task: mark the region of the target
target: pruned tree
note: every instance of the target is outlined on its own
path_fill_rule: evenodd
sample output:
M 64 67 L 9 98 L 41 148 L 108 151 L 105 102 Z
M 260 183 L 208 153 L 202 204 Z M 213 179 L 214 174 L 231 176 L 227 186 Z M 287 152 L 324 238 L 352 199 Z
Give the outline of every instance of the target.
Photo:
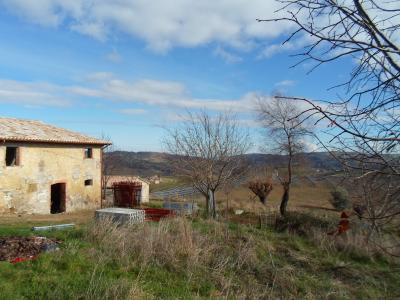
M 248 188 L 259 198 L 260 202 L 264 205 L 266 205 L 267 201 L 267 199 L 272 190 L 273 190 L 273 186 L 271 181 L 267 179 L 268 180 L 254 180 L 249 182 L 248 184 Z
M 251 145 L 249 134 L 240 125 L 235 116 L 230 113 L 219 113 L 213 116 L 204 111 L 194 113 L 188 112 L 187 114 L 177 127 L 167 129 L 167 134 L 164 140 L 164 144 L 167 151 L 173 155 L 173 159 L 172 163 L 177 173 L 186 176 L 191 180 L 193 187 L 203 195 L 206 200 L 207 211 L 209 216 L 216 217 L 216 202 L 215 193 L 223 186 L 236 180 L 242 176 L 244 170 L 243 155 L 250 149 Z
M 270 150 L 277 153 L 286 155 L 286 168 L 287 172 L 285 178 L 277 174 L 284 191 L 282 197 L 280 207 L 280 212 L 283 217 L 286 213 L 290 195 L 290 188 L 293 177 L 293 164 L 297 154 L 301 153 L 305 148 L 305 138 L 311 131 L 302 120 L 296 117 L 301 113 L 300 108 L 293 102 L 287 99 L 281 98 L 273 98 L 265 97 L 258 100 L 258 117 L 266 132 L 266 141 L 269 145 Z
M 294 28 L 285 43 L 289 43 L 296 38 L 306 39 L 310 42 L 297 56 L 301 58 L 298 63 L 314 63 L 312 70 L 321 65 L 347 58 L 353 68 L 347 81 L 334 84 L 333 88 L 339 89 L 339 98 L 332 100 L 315 100 L 300 98 L 293 98 L 307 103 L 309 108 L 298 115 L 304 119 L 317 118 L 316 123 L 328 124 L 325 132 L 330 138 L 320 140 L 321 144 L 337 159 L 341 162 L 357 197 L 362 201 L 363 212 L 360 216 L 371 223 L 371 228 L 379 232 L 379 224 L 385 224 L 397 218 L 393 224 L 399 224 L 400 210 L 400 162 L 398 153 L 400 141 L 400 49 L 399 45 L 400 29 L 400 1 L 361 0 L 277 0 L 283 4 L 281 12 L 286 16 L 276 19 L 259 21 L 292 23 Z

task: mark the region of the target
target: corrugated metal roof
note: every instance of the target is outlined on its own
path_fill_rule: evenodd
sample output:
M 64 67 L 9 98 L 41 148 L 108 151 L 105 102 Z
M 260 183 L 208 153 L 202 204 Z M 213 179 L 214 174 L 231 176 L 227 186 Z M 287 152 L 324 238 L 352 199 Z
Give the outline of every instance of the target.
M 5 141 L 31 142 L 44 143 L 71 144 L 80 144 L 103 145 L 111 144 L 110 142 L 86 136 L 82 134 L 46 124 L 40 121 L 30 120 L 26 120 L 11 118 L 6 118 L 0 117 L 0 142 Z

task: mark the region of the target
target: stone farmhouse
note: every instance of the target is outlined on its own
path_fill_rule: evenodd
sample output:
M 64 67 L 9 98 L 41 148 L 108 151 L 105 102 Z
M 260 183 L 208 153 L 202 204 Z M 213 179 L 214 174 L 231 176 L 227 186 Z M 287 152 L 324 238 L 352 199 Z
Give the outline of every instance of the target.
M 0 213 L 26 213 L 43 214 L 69 212 L 85 209 L 91 209 L 101 207 L 102 150 L 111 143 L 43 123 L 38 121 L 24 120 L 9 118 L 0 118 Z

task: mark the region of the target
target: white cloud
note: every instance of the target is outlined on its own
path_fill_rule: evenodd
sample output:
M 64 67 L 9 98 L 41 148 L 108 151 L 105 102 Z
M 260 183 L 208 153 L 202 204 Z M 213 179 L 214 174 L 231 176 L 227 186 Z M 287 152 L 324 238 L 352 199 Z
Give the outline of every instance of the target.
M 117 111 L 119 112 L 126 115 L 139 115 L 147 113 L 147 111 L 143 109 L 136 109 L 132 108 L 128 108 L 126 109 L 122 109 Z
M 214 42 L 229 46 L 246 48 L 256 43 L 258 39 L 276 37 L 287 31 L 290 26 L 289 23 L 258 23 L 255 19 L 277 17 L 276 11 L 281 5 L 275 1 L 252 0 L 250 4 L 249 0 L 155 0 L 151 2 L 144 0 L 121 0 L 115 1 L 101 0 L 0 0 L 0 5 L 12 13 L 18 15 L 26 21 L 46 26 L 64 26 L 97 39 L 104 40 L 118 32 L 124 33 L 144 40 L 149 48 L 155 51 L 164 52 L 173 47 L 194 47 Z
M 107 38 L 107 29 L 104 25 L 100 23 L 95 22 L 93 23 L 84 23 L 72 24 L 70 27 L 71 29 L 80 33 L 86 35 L 93 37 L 101 41 L 105 41 Z
M 34 82 L 29 83 L 10 80 L 0 80 L 0 103 L 6 103 L 23 105 L 32 106 L 68 106 L 70 103 L 64 96 L 61 88 L 57 86 L 46 83 Z
M 256 93 L 249 93 L 238 99 L 227 99 L 229 100 L 198 98 L 192 97 L 187 89 L 182 83 L 170 81 L 162 81 L 145 79 L 132 82 L 119 79 L 106 80 L 98 87 L 105 98 L 115 101 L 137 103 L 145 104 L 155 106 L 195 109 L 200 109 L 205 108 L 213 110 L 225 110 L 229 109 L 240 112 L 253 110 L 254 105 L 254 101 L 256 97 Z
M 192 96 L 184 84 L 172 81 L 164 81 L 145 79 L 134 81 L 128 81 L 116 78 L 113 74 L 105 72 L 100 72 L 87 75 L 80 85 L 66 86 L 46 83 L 22 82 L 7 80 L 0 80 L 0 102 L 7 103 L 36 105 L 47 106 L 63 106 L 71 104 L 77 99 L 87 98 L 88 101 L 92 98 L 108 100 L 113 102 L 128 103 L 179 109 L 208 109 L 217 111 L 230 110 L 237 112 L 250 112 L 254 109 L 254 105 L 257 95 L 255 92 L 250 92 L 237 99 L 217 99 L 197 98 Z M 142 111 L 129 109 L 120 112 L 130 114 L 144 113 Z
M 259 59 L 270 58 L 273 56 L 281 53 L 299 49 L 300 48 L 306 46 L 309 40 L 304 36 L 300 37 L 302 38 L 299 38 L 289 41 L 284 44 L 280 43 L 281 44 L 272 44 L 265 47 L 261 52 L 258 57 Z
M 220 46 L 219 46 L 213 51 L 214 55 L 221 58 L 227 63 L 233 64 L 234 63 L 238 63 L 244 60 L 239 56 L 229 52 L 224 49 Z
M 108 60 L 114 63 L 121 63 L 123 60 L 122 56 L 120 55 L 116 49 L 112 49 L 114 50 L 106 55 L 107 60 Z
M 278 82 L 273 86 L 280 88 L 290 87 L 295 85 L 296 83 L 296 81 L 292 80 L 283 80 Z
M 102 91 L 101 91 L 97 89 L 90 88 L 79 86 L 73 86 L 69 87 L 63 88 L 64 91 L 68 93 L 77 95 L 81 96 L 90 97 L 102 97 L 103 95 Z
M 102 81 L 114 78 L 114 76 L 112 73 L 108 72 L 94 72 L 96 73 L 91 73 L 86 76 L 85 77 L 86 80 L 89 81 L 95 82 Z
M 308 139 L 304 139 L 303 142 L 303 143 L 305 147 L 305 151 L 308 152 L 313 152 L 324 151 L 323 147 L 313 140 Z
M 268 101 L 272 98 L 268 96 L 263 96 L 252 90 L 238 98 L 228 99 L 206 98 L 193 97 L 187 87 L 181 82 L 146 79 L 131 81 L 120 79 L 111 73 L 103 72 L 86 75 L 84 81 L 76 85 L 59 85 L 42 82 L 23 82 L 0 79 L 0 103 L 10 103 L 23 105 L 44 106 L 68 106 L 78 102 L 84 100 L 86 104 L 95 99 L 135 105 L 173 109 L 177 110 L 184 109 L 205 109 L 217 111 L 224 111 L 228 110 L 239 113 L 254 113 L 256 107 L 257 101 Z M 143 107 L 140 109 L 133 107 L 119 110 L 120 113 L 129 114 L 142 114 L 146 112 Z M 301 109 L 307 109 L 311 107 L 303 101 L 298 101 L 298 104 Z

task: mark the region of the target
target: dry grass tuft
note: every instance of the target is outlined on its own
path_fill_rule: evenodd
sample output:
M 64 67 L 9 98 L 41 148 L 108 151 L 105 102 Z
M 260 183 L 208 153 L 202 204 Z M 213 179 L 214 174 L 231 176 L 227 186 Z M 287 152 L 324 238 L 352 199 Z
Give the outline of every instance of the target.
M 112 262 L 128 270 L 133 266 L 139 266 L 143 272 L 152 267 L 164 268 L 175 273 L 183 273 L 187 280 L 193 284 L 197 281 L 204 281 L 205 278 L 214 284 L 218 297 L 234 297 L 240 299 L 252 295 L 257 298 L 265 294 L 265 290 L 260 284 L 255 284 L 258 280 L 251 278 L 252 270 L 260 263 L 257 255 L 255 238 L 250 235 L 233 235 L 229 232 L 224 224 L 208 220 L 205 224 L 206 234 L 193 228 L 192 222 L 184 218 L 176 218 L 168 220 L 164 220 L 157 224 L 146 224 L 142 226 L 126 227 L 119 227 L 108 220 L 90 226 L 86 238 L 97 246 L 92 249 L 92 254 L 103 264 Z M 242 281 L 238 281 L 237 274 L 241 274 Z
M 338 213 L 334 214 L 328 214 L 324 215 L 311 212 L 291 212 L 283 219 L 278 213 L 275 212 L 263 215 L 265 225 L 271 227 L 278 232 L 287 232 L 293 235 L 305 237 L 312 242 L 329 255 L 333 255 L 339 252 L 349 255 L 354 254 L 372 259 L 376 257 L 381 257 L 382 251 L 376 245 L 372 239 L 367 239 L 368 235 L 368 231 L 367 224 L 355 218 L 350 219 L 350 229 L 346 232 L 339 235 L 329 235 L 328 233 L 334 231 L 337 227 L 340 219 Z
M 119 227 L 108 220 L 93 224 L 87 229 L 86 239 L 92 246 L 89 256 L 100 264 L 128 272 L 136 269 L 136 279 L 129 283 L 122 281 L 119 287 L 111 286 L 106 289 L 111 298 L 115 296 L 120 299 L 151 298 L 147 295 L 166 298 L 188 298 L 248 299 L 305 298 L 313 299 L 334 294 L 345 299 L 353 293 L 348 289 L 343 290 L 344 282 L 358 284 L 360 270 L 352 263 L 365 260 L 369 265 L 374 263 L 356 231 L 340 237 L 327 236 L 327 232 L 336 224 L 336 220 L 329 217 L 323 218 L 319 215 L 292 213 L 285 220 L 273 213 L 268 215 L 267 221 L 262 228 L 257 228 L 252 225 L 242 225 L 206 220 L 191 220 L 180 218 L 164 220 L 159 223 L 147 223 L 137 226 Z M 162 287 L 156 290 L 154 277 L 161 282 Z M 94 278 L 101 279 L 101 274 L 94 274 Z M 91 289 L 96 292 L 96 280 Z M 375 282 L 374 274 L 368 281 Z M 96 295 L 93 291 L 88 297 Z M 180 288 L 180 295 L 175 294 Z M 170 284 L 172 291 L 168 290 Z

